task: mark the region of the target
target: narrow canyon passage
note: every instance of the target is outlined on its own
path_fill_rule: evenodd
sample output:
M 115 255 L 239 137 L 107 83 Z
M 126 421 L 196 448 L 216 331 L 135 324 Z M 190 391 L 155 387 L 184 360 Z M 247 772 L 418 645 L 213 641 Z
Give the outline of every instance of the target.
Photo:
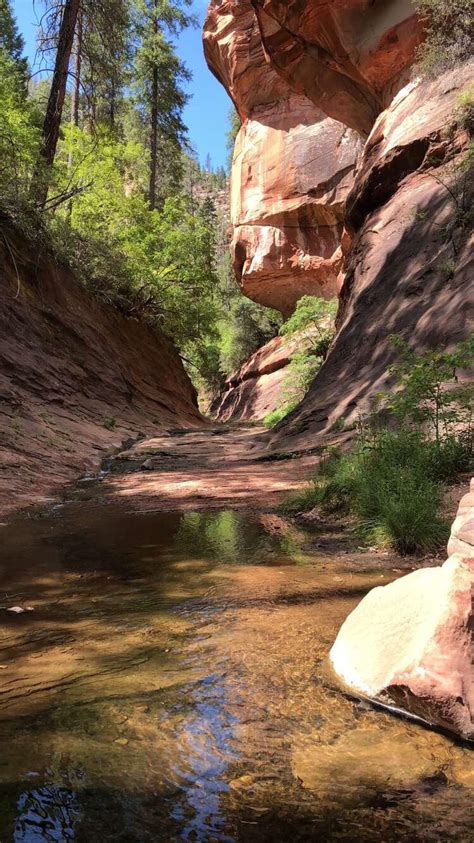
M 367 591 L 404 573 L 400 559 L 384 552 L 361 552 L 336 525 L 314 533 L 294 526 L 274 511 L 283 491 L 299 485 L 310 469 L 311 459 L 262 461 L 257 428 L 210 428 L 141 441 L 113 459 L 96 478 L 85 478 L 51 507 L 21 516 L 0 528 L 0 744 L 0 840 L 22 841 L 286 841 L 328 841 L 469 840 L 473 836 L 470 809 L 474 787 L 471 750 L 451 739 L 348 698 L 339 691 L 327 665 L 327 654 L 343 620 Z

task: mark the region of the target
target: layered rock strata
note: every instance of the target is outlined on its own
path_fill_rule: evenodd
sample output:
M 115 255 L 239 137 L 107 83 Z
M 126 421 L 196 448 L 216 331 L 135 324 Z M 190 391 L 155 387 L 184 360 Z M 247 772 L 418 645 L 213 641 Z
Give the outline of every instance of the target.
M 210 409 L 211 416 L 222 423 L 230 420 L 255 421 L 262 420 L 271 412 L 282 406 L 285 401 L 285 383 L 288 378 L 288 367 L 295 352 L 307 346 L 305 341 L 298 337 L 275 337 L 251 356 L 242 367 L 228 378 L 222 392 L 213 403 Z
M 463 210 L 472 202 L 472 181 L 465 177 L 470 139 L 459 113 L 460 96 L 472 85 L 474 65 L 468 62 L 431 80 L 408 80 L 423 31 L 410 0 L 328 2 L 262 0 L 240 3 L 227 1 L 210 3 L 205 33 L 206 54 L 211 67 L 227 88 L 245 121 L 237 142 L 234 172 L 234 259 L 244 293 L 286 313 L 303 291 L 322 296 L 339 287 L 341 304 L 336 340 L 305 401 L 272 435 L 276 448 L 302 450 L 325 438 L 335 422 L 345 419 L 349 430 L 357 417 L 368 410 L 374 395 L 387 386 L 387 369 L 394 356 L 388 335 L 400 332 L 420 349 L 436 344 L 446 346 L 464 338 L 472 327 L 472 242 Z M 337 200 L 338 235 L 343 248 L 328 256 L 333 240 L 315 249 L 308 241 L 299 217 L 309 209 L 320 224 L 325 214 L 335 211 L 326 191 L 318 190 L 317 209 L 303 197 L 295 217 L 293 210 L 293 163 L 296 183 L 300 173 L 307 173 L 306 196 L 314 196 L 309 181 L 321 179 L 327 163 L 336 160 L 341 148 L 333 126 L 355 128 L 366 141 L 355 177 L 347 170 Z M 308 118 L 292 132 L 285 122 L 288 112 L 280 105 L 294 100 Z M 287 152 L 284 167 L 279 167 L 272 152 L 281 129 Z M 260 222 L 273 226 L 271 207 L 282 212 L 276 234 Z M 311 106 L 328 117 L 312 116 Z M 357 134 L 339 135 L 352 143 Z M 290 137 L 299 137 L 299 144 L 291 145 Z M 349 195 L 346 180 L 353 180 Z M 324 230 L 335 234 L 333 224 Z
M 346 220 L 354 238 L 345 262 L 345 280 L 341 292 L 337 334 L 328 356 L 303 403 L 277 431 L 278 447 L 301 449 L 314 445 L 314 436 L 324 437 L 337 420 L 345 419 L 348 427 L 369 410 L 375 394 L 390 387 L 387 371 L 395 352 L 388 339 L 391 334 L 401 334 L 416 348 L 451 345 L 465 338 L 472 331 L 474 262 L 473 237 L 462 209 L 472 205 L 473 185 L 468 166 L 470 137 L 457 118 L 461 95 L 471 83 L 474 67 L 472 61 L 430 81 L 412 83 L 399 93 L 389 108 L 380 115 L 368 140 L 351 194 L 348 198 Z
M 447 552 L 459 549 L 441 567 L 418 570 L 386 586 L 374 589 L 365 597 L 344 623 L 331 651 L 331 660 L 337 674 L 353 692 L 389 707 L 418 717 L 430 724 L 447 729 L 466 739 L 474 740 L 474 489 L 471 482 L 471 493 L 462 500 Z
M 91 297 L 77 282 L 70 271 L 47 256 L 39 258 L 22 235 L 2 220 L 0 299 L 0 515 L 41 500 L 83 472 L 96 468 L 107 450 L 118 447 L 127 438 L 161 429 L 196 426 L 203 423 L 197 408 L 196 393 L 172 344 L 164 337 L 138 321 L 125 318 L 115 309 Z
M 303 94 L 326 114 L 367 136 L 378 114 L 389 105 L 395 95 L 405 83 L 422 36 L 422 28 L 416 14 L 415 5 L 411 0 L 325 0 L 317 3 L 298 0 L 252 0 L 266 54 L 272 66 L 288 83 L 293 90 Z
M 232 250 L 235 271 L 245 296 L 289 315 L 300 297 L 309 294 L 330 298 L 336 296 L 342 283 L 341 275 L 344 203 L 353 183 L 353 172 L 361 146 L 359 136 L 341 123 L 331 119 L 305 96 L 295 90 L 280 76 L 266 59 L 257 18 L 251 0 L 216 0 L 210 4 L 204 31 L 205 52 L 210 68 L 226 87 L 240 114 L 242 126 L 236 141 L 232 175 L 232 223 L 234 231 Z

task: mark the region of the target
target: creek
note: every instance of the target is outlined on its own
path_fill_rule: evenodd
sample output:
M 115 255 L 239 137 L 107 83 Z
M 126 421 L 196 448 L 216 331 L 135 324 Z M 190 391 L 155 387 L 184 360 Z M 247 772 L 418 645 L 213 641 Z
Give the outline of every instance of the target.
M 335 685 L 326 657 L 342 621 L 368 590 L 399 575 L 390 567 L 319 550 L 310 536 L 276 516 L 226 510 L 210 512 L 140 512 L 75 498 L 0 526 L 0 843 L 196 841 L 357 841 L 471 841 L 474 779 L 471 751 L 449 738 L 346 697 Z

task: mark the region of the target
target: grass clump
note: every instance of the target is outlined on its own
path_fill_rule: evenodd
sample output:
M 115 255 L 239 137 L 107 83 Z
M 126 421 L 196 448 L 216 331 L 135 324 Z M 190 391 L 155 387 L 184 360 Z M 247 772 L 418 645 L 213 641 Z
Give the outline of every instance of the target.
M 379 397 L 385 407 L 390 409 L 392 428 L 380 426 L 379 417 L 374 415 L 361 423 L 355 446 L 349 454 L 335 448 L 329 450 L 318 466 L 318 474 L 305 490 L 289 498 L 285 505 L 286 512 L 295 512 L 319 506 L 324 512 L 350 514 L 356 517 L 359 532 L 370 543 L 393 548 L 403 554 L 433 550 L 447 540 L 449 527 L 440 514 L 445 484 L 452 482 L 473 466 L 472 407 L 472 387 L 459 383 L 459 369 L 468 367 L 473 358 L 472 340 L 459 346 L 455 353 L 431 352 L 416 354 L 398 337 L 391 340 L 399 352 L 399 358 L 392 370 L 399 388 L 393 393 Z
M 437 466 L 437 456 L 441 457 L 445 477 L 448 473 L 449 458 L 444 453 L 444 443 L 439 444 L 427 441 L 422 434 L 407 430 L 390 431 L 384 430 L 362 440 L 350 454 L 333 451 L 321 466 L 315 497 L 326 511 L 351 513 L 357 516 L 360 531 L 369 542 L 392 547 L 403 554 L 432 549 L 444 541 L 448 533 L 448 527 L 438 515 L 442 496 L 442 487 Z M 451 478 L 456 474 L 452 464 Z

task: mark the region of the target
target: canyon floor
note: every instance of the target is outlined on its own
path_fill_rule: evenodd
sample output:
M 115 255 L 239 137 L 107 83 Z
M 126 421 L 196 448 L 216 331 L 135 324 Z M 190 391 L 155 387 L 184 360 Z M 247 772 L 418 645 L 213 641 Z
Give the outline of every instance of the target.
M 229 426 L 144 439 L 107 462 L 100 473 L 68 488 L 47 507 L 29 509 L 0 527 L 0 739 L 3 747 L 0 768 L 0 839 L 105 841 L 221 841 L 314 841 L 466 841 L 472 838 L 473 752 L 452 739 L 347 697 L 333 677 L 326 657 L 342 622 L 369 589 L 394 579 L 416 564 L 432 564 L 433 560 L 403 560 L 393 554 L 360 548 L 344 524 L 336 523 L 307 527 L 287 521 L 275 508 L 284 494 L 302 484 L 311 472 L 316 458 L 264 460 L 259 428 Z

